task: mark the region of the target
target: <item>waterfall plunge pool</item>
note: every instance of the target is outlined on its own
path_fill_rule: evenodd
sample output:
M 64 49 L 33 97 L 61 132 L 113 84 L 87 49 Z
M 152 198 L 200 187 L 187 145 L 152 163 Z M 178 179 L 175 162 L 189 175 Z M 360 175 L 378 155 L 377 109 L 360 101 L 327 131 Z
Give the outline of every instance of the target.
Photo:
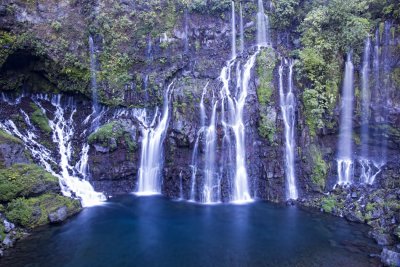
M 44 227 L 36 231 L 26 239 L 19 242 L 9 255 L 0 260 L 0 266 L 75 266 L 221 266 L 350 266 L 355 267 L 377 266 L 377 259 L 368 258 L 369 253 L 378 253 L 378 248 L 366 235 L 368 228 L 364 225 L 350 223 L 342 219 L 316 212 L 306 211 L 296 207 L 287 207 L 259 201 L 246 205 L 199 205 L 185 202 L 171 201 L 161 196 L 141 197 L 127 195 L 114 198 L 104 205 L 84 209 L 82 212 L 62 225 Z

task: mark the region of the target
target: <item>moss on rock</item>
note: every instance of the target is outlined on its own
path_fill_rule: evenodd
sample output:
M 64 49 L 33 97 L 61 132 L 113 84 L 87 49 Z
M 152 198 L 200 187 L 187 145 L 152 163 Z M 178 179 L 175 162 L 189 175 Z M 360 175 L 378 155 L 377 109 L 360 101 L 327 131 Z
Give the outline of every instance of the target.
M 8 144 L 10 143 L 23 144 L 22 140 L 19 139 L 15 137 L 0 129 L 0 144 Z
M 88 138 L 89 144 L 94 145 L 99 145 L 112 151 L 116 150 L 119 144 L 123 144 L 128 147 L 129 150 L 132 151 L 136 149 L 137 145 L 132 139 L 130 134 L 121 123 L 117 121 L 113 121 L 100 127 L 97 131 L 91 134 Z
M 49 216 L 52 212 L 55 212 L 61 208 L 66 208 L 67 214 L 69 216 L 73 215 L 81 210 L 81 205 L 79 200 L 73 199 L 52 193 L 48 193 L 40 196 L 27 199 L 25 198 L 18 198 L 9 203 L 7 207 L 6 213 L 6 217 L 11 221 L 16 223 L 21 226 L 28 228 L 33 228 L 42 225 L 50 223 Z
M 273 76 L 273 71 L 275 67 L 276 62 L 276 58 L 275 53 L 272 48 L 268 48 L 261 51 L 257 58 L 257 73 L 259 80 L 259 85 L 257 89 L 257 94 L 260 105 L 266 105 L 271 102 L 271 98 L 273 91 L 273 82 L 272 84 Z
M 312 158 L 313 162 L 313 166 L 311 178 L 313 183 L 317 186 L 322 190 L 324 189 L 325 185 L 325 181 L 328 171 L 328 166 L 326 162 L 324 160 L 321 152 L 316 145 L 311 145 L 310 150 L 310 154 Z
M 44 169 L 36 165 L 32 164 L 16 164 L 6 169 L 0 169 L 0 202 L 8 202 L 18 197 L 23 197 L 36 196 L 45 192 L 49 192 L 50 191 L 55 192 L 59 191 L 58 178 L 45 171 Z
M 44 133 L 50 134 L 52 130 L 49 124 L 49 121 L 47 117 L 44 113 L 36 104 L 32 103 L 30 105 L 33 110 L 33 111 L 31 114 L 30 118 L 34 125 L 35 125 L 41 129 Z

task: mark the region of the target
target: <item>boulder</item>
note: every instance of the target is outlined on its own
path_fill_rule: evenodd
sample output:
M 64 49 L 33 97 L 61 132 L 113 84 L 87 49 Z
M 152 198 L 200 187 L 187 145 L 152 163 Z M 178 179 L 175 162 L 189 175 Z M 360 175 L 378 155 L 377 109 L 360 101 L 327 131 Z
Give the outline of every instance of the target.
M 378 231 L 371 231 L 370 234 L 371 237 L 374 238 L 378 245 L 385 246 L 389 246 L 394 244 L 394 241 L 391 235 L 390 234 L 382 233 Z
M 51 224 L 52 223 L 59 223 L 64 221 L 68 216 L 68 212 L 67 207 L 64 206 L 60 208 L 53 212 L 49 213 L 48 217 Z
M 15 239 L 13 238 L 11 234 L 7 234 L 2 243 L 5 248 L 8 248 L 13 247 L 14 243 L 15 243 Z
M 3 221 L 4 225 L 4 230 L 7 234 L 8 233 L 14 229 L 15 229 L 15 225 L 13 223 L 9 222 L 6 220 Z
M 394 266 L 399 267 L 400 265 L 400 253 L 395 252 L 390 250 L 386 248 L 384 248 L 381 254 L 381 261 L 387 266 Z

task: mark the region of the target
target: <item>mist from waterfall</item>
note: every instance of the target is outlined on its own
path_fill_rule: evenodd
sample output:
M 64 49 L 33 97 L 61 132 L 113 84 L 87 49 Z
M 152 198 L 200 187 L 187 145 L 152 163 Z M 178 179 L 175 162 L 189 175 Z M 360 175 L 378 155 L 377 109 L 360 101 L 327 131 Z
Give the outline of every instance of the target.
M 288 61 L 285 59 L 281 59 L 281 64 L 279 68 L 279 85 L 280 105 L 284 124 L 285 146 L 285 164 L 286 186 L 286 198 L 296 200 L 298 197 L 298 193 L 296 184 L 295 165 L 295 122 L 296 120 L 295 115 L 296 103 L 295 96 L 293 90 L 293 60 Z M 283 80 L 284 74 L 284 69 L 287 64 L 288 72 L 286 91 Z
M 352 119 L 353 119 L 354 83 L 353 85 L 354 68 L 351 57 L 351 55 L 349 52 L 345 65 L 345 69 L 342 92 L 341 99 L 341 106 L 340 129 L 338 147 L 337 169 L 338 173 L 338 180 L 337 184 L 342 185 L 347 185 L 352 183 L 353 168 L 352 143 L 353 124 Z
M 151 122 L 149 123 L 142 121 L 142 135 L 141 156 L 136 195 L 148 195 L 161 194 L 163 159 L 163 144 L 168 126 L 169 120 L 169 102 L 173 83 L 170 83 L 166 90 L 164 97 L 164 105 L 162 113 L 161 115 L 157 109 Z

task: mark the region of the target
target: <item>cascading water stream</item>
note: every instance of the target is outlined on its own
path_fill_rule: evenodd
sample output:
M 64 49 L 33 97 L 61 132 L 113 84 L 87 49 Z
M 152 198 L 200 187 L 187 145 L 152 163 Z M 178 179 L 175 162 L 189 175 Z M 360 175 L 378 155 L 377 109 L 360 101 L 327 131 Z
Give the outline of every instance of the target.
M 19 130 L 13 121 L 9 120 L 0 125 L 0 127 L 9 133 L 14 135 L 21 139 L 26 147 L 31 153 L 34 158 L 38 160 L 43 167 L 59 179 L 62 192 L 65 196 L 75 196 L 80 198 L 84 207 L 100 204 L 106 198 L 103 194 L 96 192 L 88 181 L 81 179 L 70 174 L 74 172 L 74 168 L 70 165 L 72 154 L 72 138 L 74 134 L 74 122 L 73 120 L 76 109 L 71 103 L 66 106 L 70 112 L 68 116 L 65 109 L 61 103 L 61 95 L 54 96 L 51 100 L 46 96 L 40 95 L 32 96 L 32 99 L 45 115 L 46 111 L 39 101 L 49 101 L 55 109 L 53 120 L 49 120 L 49 125 L 52 130 L 52 137 L 53 141 L 58 147 L 58 152 L 60 159 L 59 164 L 52 156 L 50 150 L 36 141 L 37 137 L 34 133 L 35 130 L 30 121 L 26 121 L 26 125 L 30 128 L 23 131 Z M 61 170 L 60 174 L 52 168 L 55 165 L 59 165 Z
M 235 8 L 235 4 L 233 0 L 231 3 L 232 12 L 231 25 L 231 32 L 232 30 L 231 39 L 232 39 L 231 41 L 232 47 L 231 45 L 232 52 L 231 50 L 232 55 L 232 59 L 235 58 L 236 58 L 236 23 Z
M 361 152 L 362 158 L 367 159 L 369 155 L 368 149 L 369 135 L 369 126 L 370 104 L 370 97 L 369 78 L 370 70 L 369 63 L 371 43 L 369 36 L 365 41 L 365 45 L 363 59 L 363 63 L 361 73 L 361 95 L 362 99 L 361 116 Z
M 205 125 L 206 114 L 205 110 L 204 101 L 205 94 L 206 94 L 209 82 L 208 81 L 203 90 L 200 105 L 200 128 L 197 134 L 197 136 L 194 147 L 192 155 L 191 165 L 192 173 L 191 182 L 192 182 L 191 187 L 190 200 L 195 202 L 196 198 L 196 176 L 198 168 L 197 163 L 199 144 L 200 139 L 204 131 Z
M 345 68 L 345 72 L 344 77 L 342 94 L 341 101 L 341 109 L 340 132 L 338 147 L 338 157 L 337 161 L 338 169 L 338 180 L 337 184 L 342 185 L 347 185 L 352 183 L 353 162 L 352 153 L 352 135 L 353 125 L 352 121 L 353 115 L 353 106 L 354 94 L 353 83 L 354 67 L 351 59 L 351 55 L 348 53 Z
M 93 112 L 92 115 L 94 118 L 92 121 L 92 131 L 94 131 L 98 128 L 100 124 L 99 119 L 100 107 L 98 102 L 97 87 L 97 67 L 95 50 L 94 43 L 92 36 L 89 36 L 89 42 L 90 62 L 91 80 L 92 102 L 92 108 Z
M 240 1 L 240 51 L 242 55 L 244 52 L 245 47 L 244 42 L 244 31 L 243 14 L 242 4 Z
M 298 197 L 298 193 L 296 184 L 295 169 L 295 133 L 294 135 L 295 127 L 295 97 L 293 91 L 293 62 L 294 61 L 290 60 L 289 65 L 289 73 L 287 83 L 287 91 L 285 92 L 284 88 L 283 77 L 284 67 L 286 60 L 282 59 L 281 64 L 279 68 L 279 86 L 280 104 L 284 123 L 285 141 L 285 161 L 286 183 L 286 198 L 296 200 Z
M 362 70 L 361 71 L 361 89 L 362 93 L 361 126 L 361 156 L 359 160 L 361 167 L 361 182 L 367 184 L 372 185 L 377 175 L 381 172 L 381 168 L 383 165 L 370 158 L 368 149 L 369 137 L 369 124 L 370 108 L 371 94 L 369 82 L 370 68 L 369 62 L 370 58 L 371 50 L 371 41 L 369 37 L 368 37 L 365 42 Z M 379 62 L 375 62 L 375 60 L 379 60 L 379 55 L 374 57 L 374 67 L 375 65 L 379 66 Z M 375 47 L 375 50 L 378 52 L 379 48 Z M 378 76 L 379 79 L 379 73 Z
M 163 143 L 168 126 L 169 120 L 169 103 L 173 82 L 168 87 L 165 94 L 163 111 L 162 116 L 156 111 L 153 119 L 150 124 L 144 124 L 142 130 L 142 138 L 141 157 L 137 190 L 137 195 L 152 195 L 161 193 L 163 157 Z M 157 122 L 158 117 L 161 116 L 160 120 Z
M 263 2 L 262 0 L 258 0 L 258 4 L 257 23 L 257 45 L 262 46 L 269 46 L 271 43 L 270 39 L 269 26 L 269 19 L 267 15 L 265 14 Z
M 216 127 L 216 114 L 218 101 L 213 101 L 213 107 L 209 125 L 205 130 L 205 157 L 204 178 L 204 182 L 202 194 L 201 198 L 201 202 L 209 204 L 212 203 L 219 202 L 219 184 L 217 180 L 215 168 L 215 154 L 217 138 Z

